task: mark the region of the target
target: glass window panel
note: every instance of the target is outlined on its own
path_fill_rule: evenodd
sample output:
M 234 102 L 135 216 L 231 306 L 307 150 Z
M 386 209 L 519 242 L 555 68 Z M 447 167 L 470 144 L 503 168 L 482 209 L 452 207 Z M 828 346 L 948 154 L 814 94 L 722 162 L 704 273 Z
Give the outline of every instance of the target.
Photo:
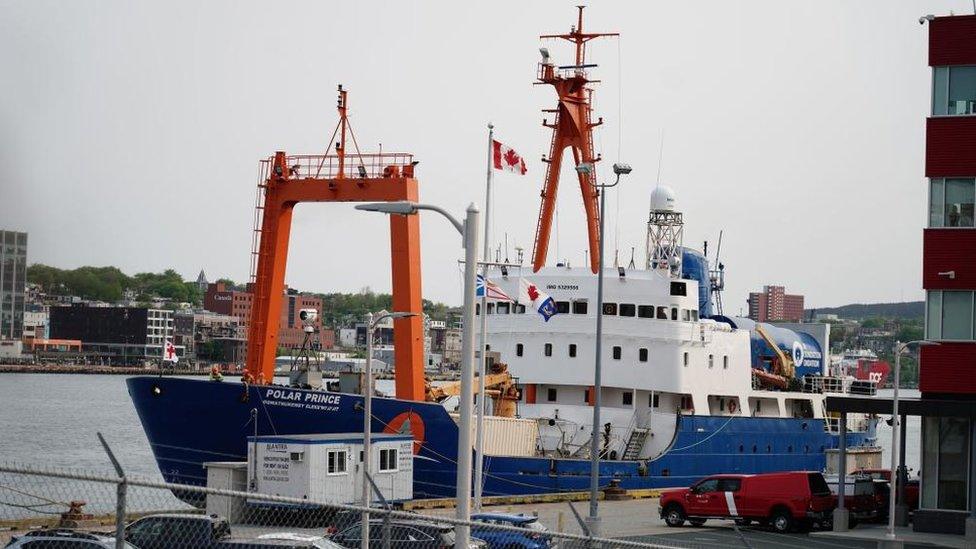
M 932 111 L 933 115 L 945 115 L 947 111 L 947 94 L 948 76 L 949 72 L 948 67 L 933 67 L 933 87 L 932 94 L 933 102 Z
M 944 227 L 973 227 L 974 214 L 974 179 L 945 179 L 945 192 Z
M 957 66 L 950 69 L 949 79 L 948 102 L 948 114 L 952 115 L 969 114 L 976 112 L 976 66 Z
M 972 332 L 972 299 L 973 293 L 969 291 L 944 291 L 942 303 L 943 314 L 942 339 L 970 339 Z
M 967 510 L 968 475 L 969 465 L 970 431 L 969 418 L 943 417 L 940 422 L 939 436 L 938 499 L 938 508 L 942 509 Z
M 938 228 L 944 226 L 944 184 L 942 179 L 932 179 L 930 183 L 930 200 L 929 227 Z
M 942 313 L 942 291 L 929 291 L 927 295 L 927 316 L 926 339 L 942 339 L 941 327 Z

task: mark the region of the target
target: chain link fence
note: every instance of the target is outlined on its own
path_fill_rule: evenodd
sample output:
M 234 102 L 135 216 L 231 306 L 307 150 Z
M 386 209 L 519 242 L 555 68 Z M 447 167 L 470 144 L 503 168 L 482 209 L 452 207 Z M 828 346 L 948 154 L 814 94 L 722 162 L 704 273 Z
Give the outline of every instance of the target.
M 455 546 L 457 528 L 468 528 L 472 539 L 470 547 L 480 549 L 620 548 L 631 547 L 690 547 L 710 545 L 663 543 L 590 537 L 571 504 L 566 507 L 568 518 L 557 525 L 546 524 L 536 515 L 512 515 L 489 510 L 466 523 L 453 518 L 451 510 L 405 511 L 381 500 L 368 510 L 369 522 L 363 522 L 364 507 L 249 492 L 244 481 L 233 485 L 234 491 L 174 484 L 107 473 L 44 469 L 33 466 L 0 464 L 0 547 L 44 549 L 83 548 L 204 549 L 288 547 L 357 548 L 364 546 L 388 549 L 441 549 Z

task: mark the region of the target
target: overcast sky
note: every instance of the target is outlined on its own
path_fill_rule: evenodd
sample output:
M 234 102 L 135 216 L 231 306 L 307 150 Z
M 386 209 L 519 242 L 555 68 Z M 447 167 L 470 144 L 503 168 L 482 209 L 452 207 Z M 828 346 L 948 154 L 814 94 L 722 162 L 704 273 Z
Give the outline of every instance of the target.
M 574 2 L 126 2 L 56 2 L 0 1 L 0 228 L 29 231 L 29 261 L 70 268 L 86 265 L 116 265 L 129 273 L 173 267 L 192 280 L 202 267 L 209 276 L 247 280 L 257 163 L 276 151 L 321 153 L 335 127 L 335 85 L 350 89 L 350 116 L 361 148 L 408 151 L 417 155 L 421 199 L 458 212 L 484 198 L 486 123 L 495 122 L 496 137 L 527 157 L 529 174 L 496 176 L 495 240 L 531 251 L 550 132 L 541 126 L 541 109 L 554 107 L 554 90 L 533 84 L 540 44 L 548 46 L 557 64 L 571 63 L 568 45 L 539 42 L 538 34 L 568 31 L 575 18 Z M 622 38 L 592 42 L 589 61 L 598 64 L 595 109 L 606 121 L 596 137 L 602 179 L 619 157 L 635 169 L 608 199 L 608 252 L 618 242 L 623 263 L 634 246 L 642 262 L 649 194 L 655 184 L 662 134 L 664 138 L 661 182 L 673 186 L 686 221 L 685 244 L 699 248 L 725 230 L 721 258 L 727 267 L 726 310 L 738 313 L 750 291 L 772 283 L 807 296 L 807 306 L 921 299 L 921 237 L 926 214 L 926 184 L 923 177 L 924 125 L 929 108 L 928 28 L 917 24 L 920 14 L 972 14 L 971 0 L 940 1 L 734 2 L 592 2 L 585 20 L 590 31 L 620 31 Z M 351 204 L 305 204 L 296 208 L 286 283 L 310 291 L 390 290 L 388 224 L 384 216 L 354 211 Z M 460 304 L 459 238 L 446 222 L 430 214 L 421 221 L 424 293 L 430 299 Z M 586 242 L 579 188 L 565 168 L 549 258 L 583 265 Z

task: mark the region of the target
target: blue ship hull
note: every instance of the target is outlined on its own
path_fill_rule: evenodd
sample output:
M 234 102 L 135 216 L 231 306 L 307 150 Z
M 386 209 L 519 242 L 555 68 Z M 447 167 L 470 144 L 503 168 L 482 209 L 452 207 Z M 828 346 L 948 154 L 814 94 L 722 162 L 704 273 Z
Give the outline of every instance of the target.
M 363 432 L 362 396 L 274 386 L 247 386 L 237 383 L 158 377 L 133 377 L 126 383 L 163 477 L 170 483 L 206 485 L 205 461 L 246 461 L 246 437 L 253 435 Z M 825 449 L 837 447 L 838 437 L 825 431 L 823 419 L 720 417 L 690 415 L 680 417 L 677 434 L 668 452 L 652 461 L 601 461 L 601 486 L 616 478 L 624 489 L 687 486 L 705 475 L 720 473 L 753 473 L 792 470 L 822 470 L 825 465 Z M 440 404 L 379 398 L 373 400 L 372 432 L 409 432 L 415 437 L 414 495 L 418 498 L 455 496 L 458 427 Z M 588 490 L 590 462 L 582 459 L 484 456 L 484 495 L 516 495 Z M 849 447 L 866 445 L 865 433 L 849 433 L 847 443 Z

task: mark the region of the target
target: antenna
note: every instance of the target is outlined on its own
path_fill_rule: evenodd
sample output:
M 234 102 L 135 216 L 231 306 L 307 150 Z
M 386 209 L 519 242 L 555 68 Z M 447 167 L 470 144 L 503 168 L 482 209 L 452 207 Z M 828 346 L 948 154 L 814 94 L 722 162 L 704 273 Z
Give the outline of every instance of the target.
M 720 261 L 720 256 L 721 246 L 724 230 L 720 230 L 720 234 L 716 248 L 715 260 L 716 268 L 709 271 L 709 279 L 712 291 L 714 295 L 716 310 L 717 314 L 723 315 L 723 307 L 721 293 L 724 289 L 724 266 Z M 706 260 L 707 258 L 707 241 L 706 243 Z
M 657 171 L 656 186 L 660 186 L 660 177 L 662 168 L 663 158 L 664 136 L 664 131 L 662 128 L 661 134 L 661 138 L 659 150 L 659 155 Z

